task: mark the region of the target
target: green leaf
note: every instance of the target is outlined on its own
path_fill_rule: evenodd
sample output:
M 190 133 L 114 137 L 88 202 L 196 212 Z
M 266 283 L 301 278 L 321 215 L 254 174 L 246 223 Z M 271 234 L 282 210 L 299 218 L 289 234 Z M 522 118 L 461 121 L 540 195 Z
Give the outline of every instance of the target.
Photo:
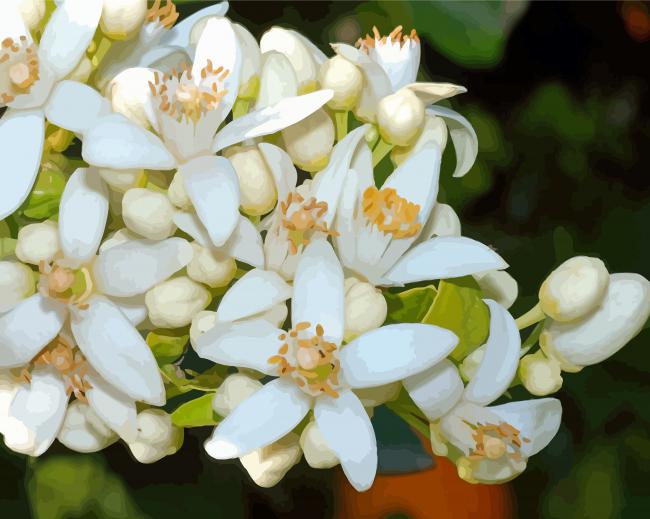
M 147 343 L 151 349 L 159 365 L 169 364 L 177 360 L 184 352 L 189 339 L 189 334 L 176 330 L 162 330 L 160 329 L 149 332 L 146 338 Z
M 386 299 L 388 308 L 387 324 L 402 322 L 415 323 L 421 323 L 435 299 L 437 292 L 434 286 L 430 285 L 429 286 L 414 288 L 397 293 L 385 292 L 384 295 Z
M 171 413 L 172 422 L 179 427 L 195 427 L 216 425 L 221 418 L 212 410 L 212 402 L 214 395 L 209 393 L 187 402 L 179 406 L 176 410 Z
M 13 254 L 14 253 L 17 241 L 16 239 L 7 237 L 2 237 L 0 240 L 0 259 L 4 258 Z
M 35 219 L 46 219 L 58 214 L 59 203 L 66 183 L 66 177 L 62 171 L 52 165 L 44 165 L 40 171 L 33 189 L 23 206 L 22 212 L 25 216 Z
M 167 388 L 167 399 L 195 390 L 209 392 L 215 391 L 223 381 L 227 374 L 227 367 L 216 365 L 213 366 L 202 373 L 198 374 L 188 370 L 184 371 L 170 364 L 159 367 L 163 378 L 172 386 Z M 191 375 L 189 379 L 187 375 Z
M 449 356 L 458 363 L 487 340 L 489 332 L 489 311 L 487 306 L 483 303 L 481 291 L 475 280 L 469 276 L 441 281 L 438 287 L 438 293 L 431 307 L 422 322 L 437 325 L 450 330 L 458 336 L 459 343 Z

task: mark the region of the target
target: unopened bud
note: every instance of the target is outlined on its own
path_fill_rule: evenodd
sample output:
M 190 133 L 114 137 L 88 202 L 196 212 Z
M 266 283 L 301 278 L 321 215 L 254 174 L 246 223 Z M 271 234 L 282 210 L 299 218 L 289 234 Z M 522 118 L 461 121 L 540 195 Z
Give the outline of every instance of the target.
M 420 132 L 424 122 L 424 104 L 412 91 L 406 88 L 402 88 L 395 93 L 387 96 L 379 101 L 377 113 L 377 120 L 381 136 L 388 143 L 399 146 L 408 146 L 414 143 Z
M 189 332 L 191 341 L 193 343 L 203 334 L 214 327 L 217 322 L 216 313 L 217 312 L 204 310 L 197 313 L 192 319 Z
M 335 134 L 334 124 L 331 118 L 323 109 L 319 109 L 311 115 L 299 122 L 283 130 L 282 135 L 286 150 L 294 163 L 300 168 L 309 172 L 316 172 L 322 170 L 327 164 L 334 144 Z
M 57 438 L 60 442 L 68 448 L 74 451 L 84 453 L 96 452 L 105 448 L 115 442 L 118 438 L 117 434 L 108 427 L 88 404 L 84 403 L 79 400 L 75 400 L 68 405 L 64 421 Z
M 35 286 L 35 282 L 32 270 L 24 264 L 14 261 L 0 261 L 0 314 L 8 311 L 21 301 L 34 293 Z
M 214 393 L 214 397 L 212 403 L 213 410 L 220 416 L 225 417 L 237 407 L 242 402 L 251 396 L 263 387 L 262 383 L 249 376 L 240 373 L 236 373 L 227 377 Z
M 137 419 L 137 436 L 136 440 L 128 445 L 133 455 L 139 462 L 147 464 L 156 462 L 166 456 L 176 453 L 182 445 L 184 437 L 183 429 L 174 425 L 169 414 L 159 409 L 146 409 L 138 414 Z
M 19 230 L 17 240 L 15 251 L 16 257 L 23 262 L 38 265 L 41 261 L 50 262 L 53 258 L 60 250 L 58 227 L 55 222 L 49 220 L 44 222 L 27 225 Z
M 241 463 L 255 483 L 259 486 L 265 488 L 269 488 L 275 486 L 286 474 L 294 465 L 298 463 L 301 457 L 301 452 L 298 435 L 291 432 L 283 438 L 264 447 L 255 450 L 245 455 L 240 457 Z
M 174 174 L 174 175 L 167 192 L 168 197 L 173 205 L 182 210 L 187 211 L 193 208 L 191 200 L 188 195 L 185 188 L 183 179 L 180 173 L 178 172 Z
M 126 69 L 115 76 L 110 82 L 107 88 L 107 93 L 114 111 L 123 115 L 135 123 L 144 128 L 150 128 L 150 120 L 153 116 L 151 105 L 151 95 L 149 83 L 155 81 L 154 71 L 147 68 L 134 67 Z
M 108 37 L 117 40 L 128 39 L 139 31 L 144 21 L 147 10 L 147 0 L 104 0 L 100 23 L 101 31 Z
M 100 245 L 99 250 L 100 253 L 118 245 L 131 241 L 140 239 L 140 237 L 134 233 L 125 228 L 123 228 L 116 231 L 112 234 Z
M 260 43 L 260 49 L 263 54 L 271 51 L 275 51 L 285 55 L 291 64 L 295 72 L 299 85 L 300 91 L 304 93 L 314 89 L 318 73 L 318 66 L 310 50 L 306 44 L 296 32 L 278 27 L 273 27 L 261 36 Z
M 244 213 L 253 216 L 263 215 L 271 211 L 277 202 L 277 193 L 273 176 L 262 154 L 256 146 L 235 146 L 228 149 L 224 155 L 229 159 L 239 179 L 241 208 Z
M 174 234 L 176 228 L 173 222 L 174 209 L 168 198 L 162 193 L 143 188 L 133 188 L 126 192 L 122 201 L 122 215 L 126 226 L 130 230 L 146 238 L 154 240 L 162 240 Z
M 46 8 L 46 4 L 45 0 L 19 0 L 18 4 L 18 8 L 25 25 L 30 31 L 34 31 L 39 25 L 45 14 Z
M 138 169 L 115 170 L 103 168 L 98 168 L 99 174 L 102 178 L 111 188 L 116 195 L 120 195 L 132 188 L 141 187 L 146 184 L 147 176 L 144 170 Z
M 326 89 L 330 89 L 334 92 L 333 97 L 328 103 L 329 107 L 335 110 L 352 110 L 355 106 L 363 88 L 363 76 L 359 68 L 346 59 L 336 54 L 335 56 L 324 62 L 319 71 L 319 81 L 322 88 Z
M 518 294 L 518 285 L 516 280 L 508 273 L 504 271 L 499 271 L 493 270 L 473 275 L 477 282 L 483 293 L 483 297 L 494 300 L 506 309 L 510 308 L 517 298 Z
M 300 437 L 300 445 L 303 451 L 306 460 L 310 467 L 317 469 L 326 469 L 331 468 L 339 464 L 339 460 L 336 454 L 328 446 L 320 430 L 313 420 L 304 429 Z
M 366 332 L 377 328 L 383 324 L 387 315 L 387 303 L 381 291 L 370 284 L 352 277 L 345 280 L 345 291 L 344 314 L 345 319 L 344 332 L 344 337 L 346 341 L 350 341 L 356 337 Z
M 210 293 L 201 285 L 185 276 L 181 276 L 163 282 L 148 291 L 145 296 L 145 301 L 151 322 L 157 327 L 174 328 L 185 326 L 190 324 L 194 315 L 207 307 L 211 299 Z
M 519 370 L 518 374 L 524 386 L 532 395 L 539 396 L 544 396 L 556 392 L 561 388 L 563 381 L 561 374 L 560 362 L 552 358 L 547 358 L 541 350 L 535 353 L 526 355 L 520 360 Z
M 190 278 L 198 282 L 203 283 L 213 288 L 222 287 L 228 285 L 235 275 L 237 271 L 237 266 L 234 259 L 226 256 L 219 258 L 210 250 L 193 241 L 192 245 L 194 252 L 193 258 L 187 266 L 187 273 Z

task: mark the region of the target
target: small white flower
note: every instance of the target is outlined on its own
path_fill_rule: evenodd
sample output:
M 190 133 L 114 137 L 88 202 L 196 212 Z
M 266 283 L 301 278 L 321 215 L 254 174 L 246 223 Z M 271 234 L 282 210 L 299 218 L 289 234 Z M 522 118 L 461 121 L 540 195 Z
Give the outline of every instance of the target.
M 164 457 L 176 453 L 182 445 L 184 437 L 184 429 L 173 424 L 170 415 L 159 409 L 147 409 L 137 414 L 137 435 L 136 439 L 127 443 L 132 454 L 139 462 L 147 464 L 154 463 Z

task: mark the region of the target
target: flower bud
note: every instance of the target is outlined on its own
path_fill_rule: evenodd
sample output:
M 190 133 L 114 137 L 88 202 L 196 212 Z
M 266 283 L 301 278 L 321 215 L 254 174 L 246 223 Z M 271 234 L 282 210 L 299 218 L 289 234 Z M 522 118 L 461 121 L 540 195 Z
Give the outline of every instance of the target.
M 365 408 L 373 408 L 393 400 L 397 398 L 402 386 L 400 382 L 395 382 L 384 385 L 370 388 L 355 389 L 354 392 L 357 396 Z
M 106 183 L 111 187 L 112 191 L 111 195 L 121 195 L 131 188 L 140 187 L 144 186 L 147 181 L 147 175 L 144 170 L 138 169 L 115 170 L 103 168 L 98 168 L 99 174 Z M 121 207 L 119 209 L 121 212 Z
M 518 285 L 516 280 L 508 273 L 504 271 L 499 271 L 493 270 L 473 275 L 482 291 L 485 298 L 494 300 L 506 309 L 510 308 L 517 298 L 518 294 Z
M 108 37 L 117 40 L 129 39 L 139 31 L 144 21 L 148 9 L 146 0 L 104 0 L 100 23 L 101 31 Z
M 577 256 L 566 261 L 553 271 L 544 282 L 539 291 L 540 304 L 543 312 L 554 320 L 564 322 L 576 320 L 587 315 L 600 305 L 608 286 L 609 280 L 609 274 L 604 264 L 600 259 L 581 256 Z
M 203 334 L 214 327 L 217 322 L 216 313 L 217 312 L 204 310 L 197 313 L 192 319 L 189 333 L 191 342 L 194 342 Z
M 181 276 L 162 282 L 147 292 L 145 296 L 145 301 L 151 322 L 157 327 L 170 328 L 177 328 L 190 324 L 194 315 L 207 307 L 211 299 L 210 293 L 201 285 L 185 276 Z
M 225 417 L 237 407 L 242 402 L 251 396 L 264 386 L 262 383 L 249 376 L 240 373 L 236 373 L 227 377 L 215 392 L 212 404 L 213 410 L 220 416 Z
M 467 382 L 473 378 L 482 362 L 485 352 L 485 344 L 472 351 L 467 357 L 464 358 L 459 367 L 459 371 L 462 378 Z
M 170 201 L 164 194 L 144 188 L 133 188 L 126 192 L 122 201 L 122 216 L 128 229 L 144 237 L 153 240 L 162 240 L 174 234 L 176 228 L 173 222 L 174 209 Z
M 126 69 L 115 76 L 110 82 L 106 90 L 107 96 L 110 100 L 114 111 L 123 115 L 135 123 L 146 129 L 151 126 L 151 122 L 154 118 L 149 83 L 155 80 L 154 72 L 152 69 L 136 67 Z
M 520 361 L 518 374 L 524 386 L 532 395 L 539 396 L 545 396 L 556 392 L 561 388 L 563 381 L 561 374 L 560 362 L 552 358 L 547 358 L 542 351 L 535 352 L 537 353 L 525 355 Z
M 391 152 L 391 158 L 395 165 L 397 166 L 404 162 L 409 156 L 418 151 L 429 142 L 435 142 L 440 148 L 442 152 L 445 149 L 448 138 L 448 132 L 447 125 L 443 118 L 425 114 L 424 123 L 420 134 L 413 144 L 406 146 L 395 146 Z
M 281 439 L 266 446 L 255 450 L 239 458 L 243 466 L 257 485 L 264 488 L 269 488 L 274 486 L 279 483 L 289 470 L 300 461 L 301 456 L 301 452 L 298 435 L 291 432 Z
M 0 261 L 0 314 L 6 312 L 15 306 L 19 302 L 33 294 L 35 289 L 35 282 L 32 270 L 24 264 L 14 261 Z
M 60 250 L 58 227 L 56 223 L 50 220 L 44 222 L 27 225 L 19 230 L 15 250 L 15 254 L 18 259 L 26 263 L 37 265 L 42 261 L 49 262 Z
M 237 265 L 233 258 L 225 256 L 219 258 L 210 250 L 193 241 L 192 245 L 194 252 L 193 258 L 187 266 L 187 273 L 190 278 L 198 282 L 203 283 L 213 288 L 223 287 L 229 284 L 234 277 L 237 271 Z
M 112 234 L 100 245 L 99 250 L 100 253 L 110 249 L 115 246 L 120 245 L 127 242 L 140 239 L 140 237 L 134 233 L 125 228 L 123 228 L 116 231 Z
M 185 189 L 184 183 L 181 174 L 177 171 L 174 175 L 167 192 L 168 197 L 173 205 L 182 210 L 187 211 L 192 209 L 193 205 Z
M 166 456 L 176 453 L 182 445 L 184 437 L 183 429 L 174 425 L 169 414 L 159 409 L 146 409 L 138 414 L 137 419 L 137 426 L 138 432 L 136 440 L 128 445 L 133 455 L 139 462 L 147 464 L 156 462 Z
M 334 90 L 333 98 L 328 102 L 328 106 L 335 110 L 352 110 L 355 106 L 363 88 L 363 76 L 358 67 L 353 64 L 342 56 L 337 55 L 324 62 L 321 66 L 319 73 L 319 81 L 322 88 Z
M 344 327 L 344 337 L 347 342 L 364 333 L 379 327 L 384 323 L 387 315 L 387 303 L 381 291 L 370 284 L 352 277 L 345 280 L 345 290 L 344 313 L 345 322 Z
M 310 467 L 317 469 L 326 469 L 331 468 L 339 464 L 339 460 L 337 456 L 329 447 L 326 443 L 316 423 L 312 421 L 304 429 L 300 437 L 300 445 L 303 451 L 306 460 Z
M 45 0 L 19 0 L 18 4 L 18 8 L 25 25 L 30 31 L 34 31 L 39 25 L 45 15 L 46 7 Z
M 68 406 L 63 424 L 57 438 L 60 442 L 68 448 L 77 452 L 86 453 L 95 452 L 103 449 L 115 442 L 118 438 L 117 434 L 106 425 L 89 405 L 78 400 L 74 400 Z
M 406 88 L 402 88 L 395 93 L 387 96 L 379 101 L 377 113 L 377 120 L 381 136 L 386 142 L 399 146 L 408 146 L 414 143 L 424 123 L 424 104 L 412 91 Z
M 224 154 L 230 161 L 239 179 L 241 209 L 246 215 L 257 216 L 264 215 L 273 209 L 277 200 L 277 193 L 273 176 L 270 170 L 257 146 L 232 146 Z
M 319 109 L 311 115 L 299 122 L 282 130 L 282 135 L 286 150 L 296 166 L 308 172 L 316 172 L 322 170 L 327 164 L 334 144 L 335 132 L 333 121 L 323 109 Z

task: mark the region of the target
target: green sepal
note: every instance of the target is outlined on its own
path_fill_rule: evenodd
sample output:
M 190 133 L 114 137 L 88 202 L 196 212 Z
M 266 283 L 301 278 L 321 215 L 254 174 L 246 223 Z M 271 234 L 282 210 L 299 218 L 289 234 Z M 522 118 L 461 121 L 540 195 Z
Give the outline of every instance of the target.
M 161 366 L 172 363 L 182 356 L 185 351 L 189 338 L 189 334 L 186 328 L 179 330 L 158 329 L 147 333 L 146 341 L 153 353 L 159 365 Z
M 216 364 L 202 373 L 198 374 L 190 370 L 181 370 L 172 364 L 167 364 L 160 367 L 161 373 L 167 384 L 166 393 L 167 399 L 195 390 L 206 392 L 212 392 L 217 389 L 227 375 L 227 368 Z
M 66 184 L 66 176 L 59 167 L 52 162 L 48 162 L 44 163 L 39 172 L 32 191 L 23 205 L 22 210 L 23 215 L 29 218 L 41 220 L 50 218 L 58 215 L 59 205 L 62 194 Z
M 175 410 L 171 414 L 172 421 L 176 426 L 186 428 L 216 425 L 222 418 L 214 412 L 212 408 L 213 393 L 208 393 L 182 404 Z
M 401 323 L 418 323 L 422 322 L 438 294 L 436 289 L 432 284 L 424 287 L 419 287 L 410 289 L 397 293 L 384 292 L 388 308 L 386 324 Z

